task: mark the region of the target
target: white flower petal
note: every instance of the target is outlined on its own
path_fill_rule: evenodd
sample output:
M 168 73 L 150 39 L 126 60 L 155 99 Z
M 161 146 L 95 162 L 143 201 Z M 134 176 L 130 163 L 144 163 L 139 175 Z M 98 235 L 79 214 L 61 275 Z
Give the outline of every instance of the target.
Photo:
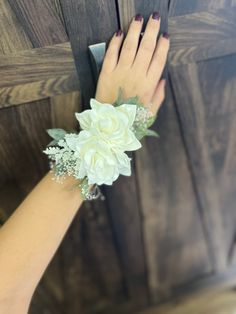
M 65 135 L 65 140 L 68 146 L 71 150 L 76 151 L 76 145 L 78 141 L 78 136 L 79 135 L 75 134 L 70 133 L 70 134 Z
M 132 126 L 135 119 L 137 107 L 136 105 L 128 104 L 123 104 L 115 108 L 119 111 L 123 112 L 128 116 L 129 122 L 129 126 Z
M 78 178 L 81 179 L 82 179 L 87 175 L 86 170 L 83 163 L 81 161 L 78 174 Z
M 141 142 L 137 139 L 134 133 L 130 130 L 128 130 L 127 140 L 124 151 L 131 151 L 136 150 L 142 147 L 142 146 Z
M 101 103 L 94 98 L 91 98 L 90 102 L 90 106 L 93 110 L 97 110 L 100 109 L 100 108 L 102 104 L 103 103 Z
M 119 173 L 126 176 L 130 176 L 131 174 L 131 162 L 130 164 L 131 158 L 129 158 L 127 154 L 123 153 L 119 153 L 116 155 L 118 160 L 118 165 Z
M 91 110 L 89 109 L 87 110 L 86 110 L 80 113 L 75 113 L 76 118 L 79 122 L 81 128 L 85 130 L 88 130 L 91 126 L 92 121 L 91 116 Z

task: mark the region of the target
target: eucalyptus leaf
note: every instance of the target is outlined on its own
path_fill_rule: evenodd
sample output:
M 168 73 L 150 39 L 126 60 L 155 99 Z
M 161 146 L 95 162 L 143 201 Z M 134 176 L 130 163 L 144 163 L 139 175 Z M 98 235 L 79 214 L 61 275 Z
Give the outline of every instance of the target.
M 154 123 L 157 117 L 157 115 L 153 115 L 155 116 L 152 116 L 148 119 L 147 124 L 147 128 L 151 127 Z
M 124 101 L 125 104 L 132 104 L 137 105 L 137 104 L 139 100 L 138 96 L 134 96 L 136 97 L 132 97 L 128 98 L 125 100 Z
M 158 133 L 156 131 L 149 129 L 147 129 L 145 134 L 146 136 L 150 136 L 159 137 Z
M 121 87 L 119 87 L 118 91 L 118 95 L 116 100 L 113 104 L 113 106 L 116 106 L 114 107 L 122 105 L 123 101 L 123 91 Z
M 50 142 L 47 146 L 47 147 L 50 146 L 56 145 L 58 142 L 58 140 L 54 140 Z
M 54 128 L 52 129 L 47 129 L 47 132 L 54 140 L 59 141 L 59 140 L 64 138 L 64 137 L 67 133 L 66 131 L 60 128 Z

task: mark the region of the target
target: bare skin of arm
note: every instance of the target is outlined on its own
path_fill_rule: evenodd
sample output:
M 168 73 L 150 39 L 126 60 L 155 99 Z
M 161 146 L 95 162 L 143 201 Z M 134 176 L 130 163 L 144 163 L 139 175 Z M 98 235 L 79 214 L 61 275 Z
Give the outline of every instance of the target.
M 78 190 L 71 191 L 67 189 L 77 182 L 73 177 L 67 177 L 62 185 L 52 180 L 52 175 L 49 171 L 23 201 L 0 230 L 0 314 L 6 314 L 13 313 L 26 314 L 34 291 L 44 272 L 55 253 L 83 201 Z M 151 15 L 148 21 L 145 32 L 139 47 L 138 42 L 143 22 L 142 16 L 138 20 L 132 19 L 126 38 L 123 34 L 114 34 L 109 44 L 104 60 L 102 69 L 99 78 L 95 98 L 100 101 L 112 103 L 116 99 L 119 86 L 124 89 L 126 97 L 138 95 L 145 105 L 153 104 L 150 109 L 155 115 L 164 99 L 165 81 L 160 78 L 165 65 L 169 48 L 169 39 L 164 35 L 157 41 L 160 25 L 160 19 L 155 18 Z

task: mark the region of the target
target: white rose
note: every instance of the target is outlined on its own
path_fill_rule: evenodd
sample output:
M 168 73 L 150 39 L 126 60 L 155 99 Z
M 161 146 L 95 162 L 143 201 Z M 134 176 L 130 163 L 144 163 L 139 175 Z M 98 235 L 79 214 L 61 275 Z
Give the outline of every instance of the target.
M 90 104 L 92 109 L 86 110 L 81 113 L 75 113 L 75 115 L 80 124 L 81 128 L 84 130 L 88 130 L 92 133 L 105 141 L 114 152 L 123 151 L 131 151 L 136 150 L 142 147 L 141 143 L 140 143 L 131 129 L 133 123 L 135 118 L 136 112 L 136 105 L 124 104 L 120 106 L 116 107 L 110 104 L 104 104 L 99 102 L 95 99 L 91 99 Z
M 106 143 L 100 140 L 88 131 L 84 130 L 79 133 L 78 138 L 76 145 L 76 152 L 80 159 L 80 167 L 78 177 L 82 178 L 86 176 L 88 177 L 88 183 L 93 184 L 97 183 L 98 185 L 105 184 L 110 185 L 117 179 L 119 175 L 119 171 L 118 162 L 115 155 L 109 148 Z
M 123 152 L 119 152 L 115 153 L 110 149 L 106 142 L 100 139 L 95 135 L 88 131 L 84 130 L 77 134 L 68 134 L 65 136 L 65 140 L 70 149 L 74 151 L 74 156 L 79 159 L 79 165 L 78 172 L 76 175 L 77 178 L 83 178 L 87 175 L 89 184 L 93 184 L 96 183 L 100 185 L 105 184 L 110 185 L 118 178 L 119 174 L 130 176 L 131 172 L 130 158 Z

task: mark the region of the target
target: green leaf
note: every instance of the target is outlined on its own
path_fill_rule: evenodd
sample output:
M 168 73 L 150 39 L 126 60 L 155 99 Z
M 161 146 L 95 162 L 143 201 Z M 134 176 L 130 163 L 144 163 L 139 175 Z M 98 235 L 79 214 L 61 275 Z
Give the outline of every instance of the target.
M 138 140 L 141 140 L 145 135 L 146 134 L 145 131 L 141 130 L 136 129 L 138 130 L 135 131 L 135 135 Z
M 64 137 L 67 133 L 66 131 L 60 128 L 55 128 L 53 129 L 47 129 L 47 132 L 54 140 L 59 141 L 59 140 L 64 138 Z
M 118 95 L 116 100 L 113 104 L 113 106 L 116 106 L 114 107 L 119 106 L 123 103 L 123 91 L 121 87 L 119 87 L 118 91 Z
M 137 96 L 133 97 L 130 97 L 123 101 L 125 102 L 122 103 L 128 104 L 132 104 L 137 105 L 138 101 L 139 101 L 139 97 Z
M 46 147 L 51 146 L 53 146 L 57 144 L 59 142 L 56 140 L 51 141 L 49 144 L 48 143 Z
M 157 118 L 157 115 L 153 115 L 155 116 L 152 116 L 148 119 L 147 124 L 147 128 L 150 128 L 154 123 Z
M 150 136 L 159 137 L 158 133 L 156 131 L 149 129 L 147 129 L 145 133 L 146 136 Z

